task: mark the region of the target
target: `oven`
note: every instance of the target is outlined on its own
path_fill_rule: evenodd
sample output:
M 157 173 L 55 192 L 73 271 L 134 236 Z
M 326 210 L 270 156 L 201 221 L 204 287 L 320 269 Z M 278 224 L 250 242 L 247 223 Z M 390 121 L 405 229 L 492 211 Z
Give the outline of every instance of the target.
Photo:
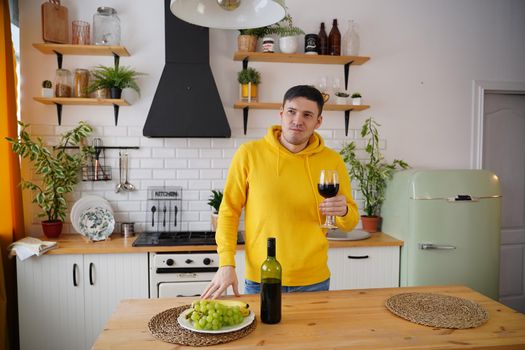
M 202 252 L 162 253 L 150 253 L 149 270 L 150 268 L 150 298 L 178 297 L 187 296 L 199 297 L 213 277 L 219 266 L 219 261 L 218 254 L 214 251 L 206 251 Z

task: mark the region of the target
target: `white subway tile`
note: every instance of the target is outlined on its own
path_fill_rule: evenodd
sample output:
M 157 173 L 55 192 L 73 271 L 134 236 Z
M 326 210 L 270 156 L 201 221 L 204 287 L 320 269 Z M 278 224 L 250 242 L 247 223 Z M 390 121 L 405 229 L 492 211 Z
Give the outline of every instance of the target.
M 121 212 L 117 211 L 113 213 L 115 220 L 117 223 L 128 222 L 129 220 L 129 213 L 126 211 Z M 118 226 L 120 225 L 114 225 L 116 226 L 115 229 L 116 232 L 120 232 L 120 228 Z
M 210 148 L 211 146 L 211 140 L 209 139 L 197 138 L 195 139 L 189 139 L 188 142 L 188 147 L 193 148 Z
M 199 171 L 197 170 L 177 170 L 176 173 L 176 178 L 179 179 L 198 179 L 199 175 Z
M 176 149 L 176 157 L 179 158 L 198 158 L 199 156 L 199 150 L 197 149 Z
M 225 169 L 229 168 L 231 161 L 231 159 L 213 159 L 211 165 L 213 169 Z
M 230 148 L 234 147 L 234 141 L 231 139 L 212 139 L 212 144 L 211 142 L 212 148 L 217 149 L 226 148 Z
M 176 171 L 172 170 L 155 170 L 153 173 L 153 178 L 156 179 L 175 179 L 176 177 Z
M 165 183 L 166 186 L 178 186 L 183 188 L 183 199 L 184 197 L 184 190 L 188 188 L 188 180 L 166 180 Z
M 211 182 L 208 180 L 191 180 L 193 181 L 189 181 L 188 186 L 189 189 L 197 190 L 202 189 L 210 189 L 211 187 Z
M 146 189 L 149 187 L 165 186 L 163 185 L 165 184 L 164 180 L 141 180 L 140 183 L 140 188 L 148 190 Z
M 209 169 L 210 167 L 211 161 L 207 159 L 192 159 L 188 161 L 188 168 L 193 169 Z
M 186 148 L 187 146 L 187 139 L 183 138 L 168 138 L 164 139 L 166 148 L 167 147 L 180 148 Z
M 207 211 L 209 212 L 199 212 L 199 221 L 204 222 L 211 222 L 211 211 Z
M 128 200 L 126 201 L 120 201 L 116 202 L 117 204 L 117 211 L 123 211 L 127 212 L 132 211 L 137 211 L 141 210 L 141 202 L 139 201 L 134 201 Z
M 93 190 L 98 191 L 107 191 L 111 189 L 114 189 L 114 183 L 111 181 L 94 181 L 93 184 Z
M 156 147 L 160 148 L 164 147 L 164 139 L 162 138 L 151 138 L 141 137 L 140 142 L 140 146 L 143 147 Z
M 128 181 L 132 183 L 134 179 L 152 179 L 152 170 L 146 169 L 129 169 Z M 160 171 L 162 170 L 155 170 L 155 172 Z M 156 178 L 158 177 L 153 177 Z
M 117 137 L 128 136 L 127 128 L 126 127 L 118 126 L 104 126 L 103 129 L 103 135 L 106 136 Z
M 164 160 L 162 159 L 141 159 L 140 162 L 140 167 L 143 168 L 156 168 L 154 169 L 164 168 Z
M 201 199 L 199 193 L 200 195 L 200 191 L 196 191 L 186 190 L 187 191 L 183 191 L 183 200 L 199 200 Z
M 188 229 L 191 231 L 203 231 L 210 230 L 210 223 L 194 222 L 190 222 L 188 226 Z
M 235 149 L 224 149 L 223 151 L 222 149 L 222 154 L 223 158 L 231 160 L 232 159 L 234 155 L 237 150 Z
M 132 149 L 128 150 L 129 158 L 135 158 L 133 157 L 142 158 L 150 158 L 152 153 L 152 150 L 149 148 L 141 148 L 139 149 Z M 118 152 L 117 155 L 115 156 L 118 156 Z
M 221 179 L 222 177 L 222 170 L 218 169 L 209 169 L 207 170 L 200 170 L 199 173 L 199 177 L 202 179 Z
M 127 135 L 130 136 L 139 137 L 143 137 L 143 127 L 129 126 L 127 128 Z
M 199 212 L 193 211 L 186 211 L 182 213 L 182 220 L 183 222 L 194 221 L 199 221 Z
M 220 149 L 201 149 L 200 152 L 200 158 L 220 158 L 222 157 L 222 153 Z
M 146 200 L 147 198 L 147 192 L 146 188 L 142 189 L 129 192 L 128 193 L 129 199 L 132 200 Z
M 152 157 L 155 158 L 171 158 L 175 157 L 175 151 L 174 149 L 166 148 L 155 148 L 153 149 L 152 150 Z
M 138 146 L 140 142 L 140 137 L 118 136 L 114 137 L 107 137 L 103 138 L 103 144 L 106 146 Z
M 222 190 L 225 186 L 225 180 L 216 180 L 212 181 L 212 188 L 215 189 L 220 189 Z
M 333 131 L 329 129 L 317 129 L 316 132 L 321 135 L 322 138 L 326 140 L 327 139 L 332 139 L 333 137 Z
M 128 200 L 129 198 L 129 192 L 125 191 L 120 191 L 119 193 L 115 193 L 114 189 L 114 187 L 112 191 L 105 191 L 104 194 L 104 198 L 108 200 L 113 201 Z
M 165 159 L 164 162 L 164 166 L 165 168 L 180 169 L 187 168 L 188 166 L 188 160 L 184 159 L 178 159 L 174 158 L 172 159 Z

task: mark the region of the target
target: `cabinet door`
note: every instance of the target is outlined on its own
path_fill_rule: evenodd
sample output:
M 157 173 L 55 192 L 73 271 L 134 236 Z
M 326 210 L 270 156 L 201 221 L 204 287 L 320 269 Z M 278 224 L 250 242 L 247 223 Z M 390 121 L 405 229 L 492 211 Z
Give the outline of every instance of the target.
M 90 349 L 117 305 L 122 299 L 135 298 L 148 298 L 148 264 L 147 253 L 141 253 L 139 254 L 100 254 L 84 255 L 85 312 L 86 328 L 85 326 L 86 338 L 86 349 Z
M 24 261 L 17 261 L 18 304 L 20 332 L 20 348 L 24 350 L 43 349 L 56 350 L 83 349 L 85 344 L 84 329 L 84 284 L 81 255 L 46 255 L 39 257 L 32 257 Z M 74 283 L 76 279 L 76 287 Z

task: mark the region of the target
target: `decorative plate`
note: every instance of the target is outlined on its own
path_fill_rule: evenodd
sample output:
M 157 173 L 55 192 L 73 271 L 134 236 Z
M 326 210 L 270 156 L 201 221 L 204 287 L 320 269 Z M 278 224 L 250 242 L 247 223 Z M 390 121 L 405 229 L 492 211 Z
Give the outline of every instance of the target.
M 76 232 L 81 233 L 79 224 L 80 220 L 80 216 L 86 209 L 94 207 L 100 207 L 104 208 L 113 213 L 111 206 L 108 201 L 104 198 L 100 196 L 92 195 L 86 195 L 81 198 L 75 202 L 71 209 L 70 215 L 70 219 L 73 226 Z
M 214 334 L 227 333 L 239 330 L 244 328 L 250 325 L 254 320 L 255 316 L 254 312 L 250 310 L 250 314 L 244 318 L 244 320 L 239 324 L 231 326 L 224 327 L 218 330 L 199 330 L 194 327 L 191 320 L 186 318 L 186 315 L 192 311 L 191 308 L 184 311 L 178 316 L 177 320 L 180 326 L 191 331 L 201 333 L 207 333 Z
M 111 212 L 105 208 L 101 207 L 92 207 L 85 210 L 81 213 L 79 223 L 80 233 L 85 236 L 94 241 L 104 240 L 112 234 L 115 224 L 114 218 Z

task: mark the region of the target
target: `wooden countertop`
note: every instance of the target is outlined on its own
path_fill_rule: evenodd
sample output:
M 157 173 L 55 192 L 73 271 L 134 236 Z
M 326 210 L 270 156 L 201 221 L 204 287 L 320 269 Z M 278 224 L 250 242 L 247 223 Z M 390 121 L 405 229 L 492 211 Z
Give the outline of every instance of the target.
M 242 295 L 241 300 L 248 302 L 256 315 L 258 324 L 254 332 L 245 337 L 226 344 L 214 345 L 214 349 L 301 349 L 403 349 L 525 349 L 525 316 L 466 287 L 460 286 L 437 286 L 433 287 L 415 287 L 334 291 L 327 292 L 283 294 L 282 321 L 276 325 L 267 325 L 259 322 L 259 295 Z M 456 296 L 477 302 L 487 309 L 489 316 L 488 322 L 477 328 L 461 330 L 456 330 L 428 327 L 410 322 L 393 315 L 385 308 L 384 303 L 388 297 L 403 292 L 430 292 Z M 148 321 L 157 313 L 176 306 L 188 304 L 195 298 L 185 298 L 124 300 L 119 304 L 94 345 L 93 350 L 144 349 L 152 350 L 187 349 L 192 348 L 162 342 L 151 335 L 147 327 Z
M 132 244 L 136 237 L 125 238 L 118 234 L 113 234 L 108 241 L 90 242 L 86 241 L 80 234 L 63 234 L 57 239 L 50 239 L 46 237 L 39 237 L 40 239 L 50 241 L 57 241 L 59 247 L 48 252 L 45 254 L 99 254 L 122 253 L 157 252 L 197 251 L 216 251 L 216 245 L 204 246 L 195 246 L 143 247 L 133 247 Z M 384 233 L 375 233 L 369 238 L 364 240 L 354 241 L 329 241 L 330 248 L 354 247 L 400 246 L 404 243 Z M 238 245 L 238 249 L 244 249 L 244 245 Z

